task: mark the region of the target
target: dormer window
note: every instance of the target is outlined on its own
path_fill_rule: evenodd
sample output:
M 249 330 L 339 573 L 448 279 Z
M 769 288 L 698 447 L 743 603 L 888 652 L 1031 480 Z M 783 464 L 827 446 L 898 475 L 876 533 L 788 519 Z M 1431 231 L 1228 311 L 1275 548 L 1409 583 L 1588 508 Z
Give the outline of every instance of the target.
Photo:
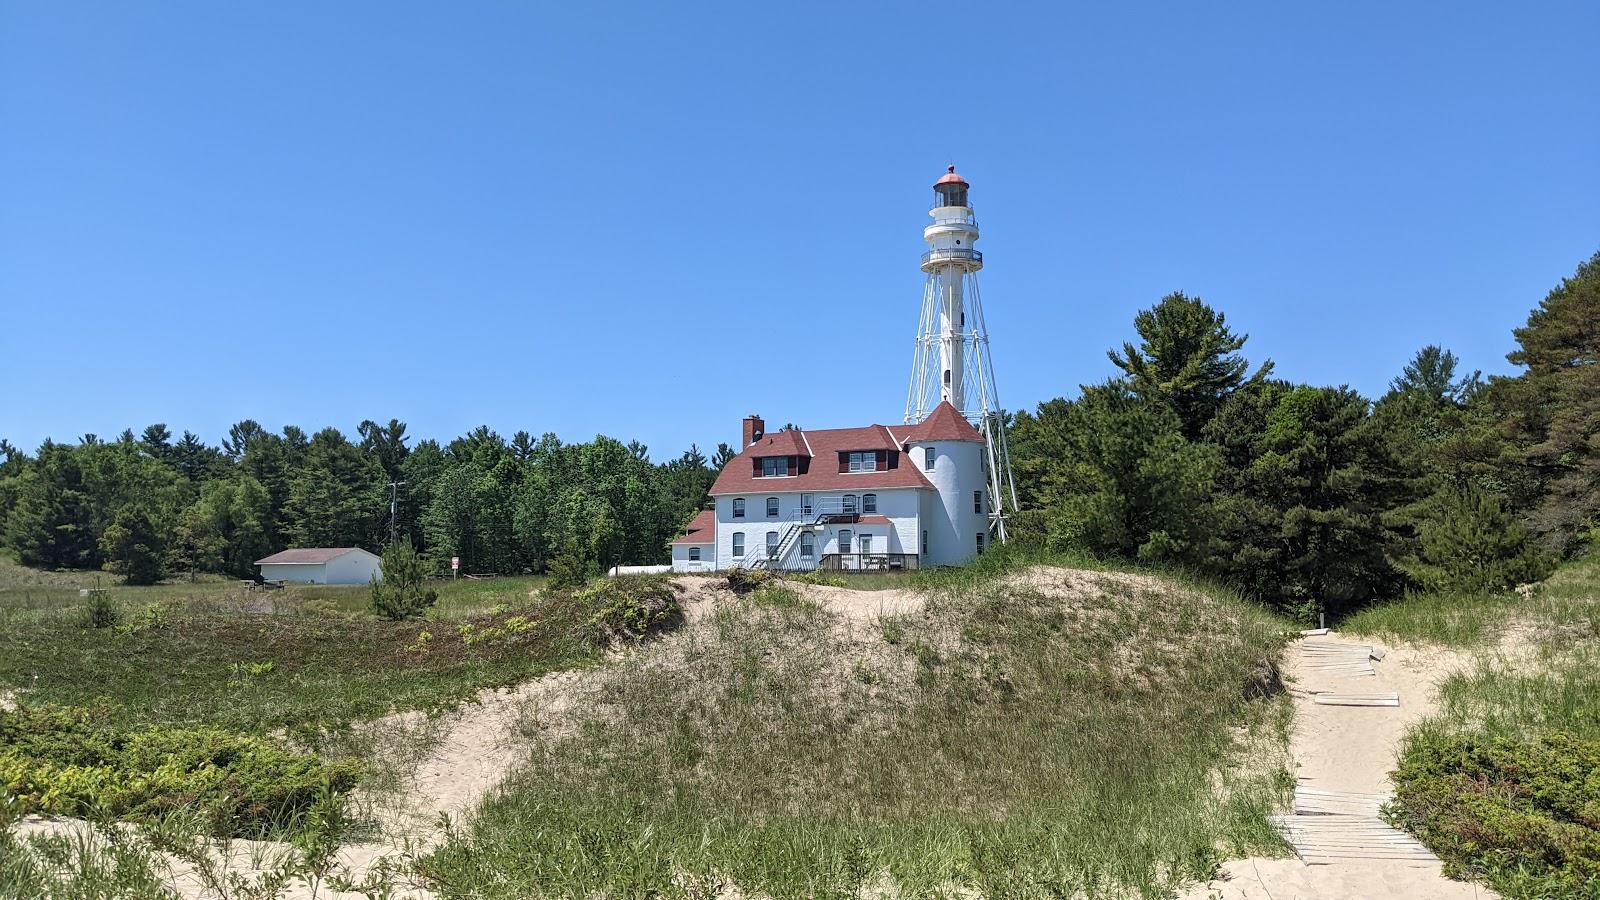
M 791 475 L 792 461 L 796 458 L 785 456 L 761 457 L 760 477 L 778 477 Z
M 871 472 L 877 470 L 877 451 L 861 451 L 859 452 L 849 452 L 848 457 L 848 472 Z

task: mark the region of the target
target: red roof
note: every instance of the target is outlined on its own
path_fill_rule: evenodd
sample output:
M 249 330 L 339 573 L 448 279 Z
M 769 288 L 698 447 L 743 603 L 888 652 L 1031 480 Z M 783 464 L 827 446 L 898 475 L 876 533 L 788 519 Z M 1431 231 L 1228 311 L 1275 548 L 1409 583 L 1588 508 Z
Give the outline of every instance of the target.
M 838 472 L 838 453 L 854 451 L 883 451 L 900 455 L 909 429 L 893 430 L 881 424 L 866 427 L 783 432 L 767 437 L 746 448 L 725 466 L 710 491 L 714 495 L 790 491 L 827 492 L 890 488 L 932 488 L 931 484 L 909 457 L 902 455 L 896 468 L 881 467 L 871 472 Z M 805 474 L 768 478 L 754 476 L 753 458 L 789 455 L 810 458 Z
M 358 548 L 305 548 L 301 549 L 290 549 L 255 561 L 254 565 L 273 564 L 303 564 L 310 565 L 321 564 L 353 551 Z
M 889 517 L 882 515 L 863 515 L 858 517 L 857 523 L 864 525 L 886 525 L 890 524 Z
M 964 178 L 957 174 L 954 165 L 950 165 L 946 174 L 937 181 L 936 184 L 956 183 L 963 184 L 967 184 Z
M 672 544 L 709 544 L 714 542 L 715 512 L 711 510 L 703 510 L 698 512 L 685 529 L 685 534 L 673 540 Z
M 929 416 L 917 425 L 898 435 L 907 443 L 918 443 L 932 441 L 960 441 L 983 442 L 983 436 L 947 401 L 942 401 Z

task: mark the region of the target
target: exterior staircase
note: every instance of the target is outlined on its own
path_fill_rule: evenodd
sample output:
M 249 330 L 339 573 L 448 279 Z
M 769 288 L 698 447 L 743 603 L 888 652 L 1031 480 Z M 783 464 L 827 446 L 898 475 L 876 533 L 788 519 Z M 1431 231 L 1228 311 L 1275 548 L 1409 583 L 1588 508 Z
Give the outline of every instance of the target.
M 843 497 L 824 497 L 815 502 L 811 508 L 798 510 L 790 519 L 783 531 L 773 552 L 766 552 L 766 547 L 747 553 L 742 567 L 750 570 L 791 571 L 815 568 L 818 563 L 815 554 L 809 563 L 791 564 L 791 557 L 795 556 L 806 532 L 818 533 L 823 525 L 858 522 L 860 517 L 859 500 L 846 503 Z

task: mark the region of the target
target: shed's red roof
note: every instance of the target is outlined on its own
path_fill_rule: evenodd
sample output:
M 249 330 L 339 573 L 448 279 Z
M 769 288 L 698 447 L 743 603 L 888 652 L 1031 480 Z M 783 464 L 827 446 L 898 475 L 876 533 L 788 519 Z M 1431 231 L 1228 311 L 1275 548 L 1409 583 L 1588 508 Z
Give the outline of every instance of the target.
M 685 534 L 673 540 L 672 544 L 709 544 L 714 542 L 715 513 L 711 510 L 703 510 L 698 512 L 685 529 Z
M 883 515 L 863 515 L 858 517 L 857 523 L 864 525 L 886 525 L 891 524 L 889 518 Z
M 300 549 L 289 549 L 255 561 L 254 565 L 273 564 L 321 564 L 350 552 L 357 548 L 304 548 Z

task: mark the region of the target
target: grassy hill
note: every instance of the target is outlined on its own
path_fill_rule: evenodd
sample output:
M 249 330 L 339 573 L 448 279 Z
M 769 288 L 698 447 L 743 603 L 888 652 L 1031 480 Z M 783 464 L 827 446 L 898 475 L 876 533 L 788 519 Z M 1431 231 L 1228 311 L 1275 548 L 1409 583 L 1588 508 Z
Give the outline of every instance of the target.
M 876 620 L 809 599 L 806 587 L 770 587 L 723 605 L 650 651 L 617 663 L 568 712 L 530 728 L 533 761 L 424 867 L 447 897 L 696 896 L 853 897 L 878 888 L 909 897 L 968 891 L 984 896 L 1166 896 L 1178 885 L 1209 874 L 1220 856 L 1277 847 L 1263 817 L 1292 784 L 1284 766 L 1288 705 L 1262 691 L 1283 638 L 1282 624 L 1221 592 L 1153 577 L 1017 566 L 993 560 L 964 570 L 929 574 L 916 585 L 928 597 L 921 609 Z

